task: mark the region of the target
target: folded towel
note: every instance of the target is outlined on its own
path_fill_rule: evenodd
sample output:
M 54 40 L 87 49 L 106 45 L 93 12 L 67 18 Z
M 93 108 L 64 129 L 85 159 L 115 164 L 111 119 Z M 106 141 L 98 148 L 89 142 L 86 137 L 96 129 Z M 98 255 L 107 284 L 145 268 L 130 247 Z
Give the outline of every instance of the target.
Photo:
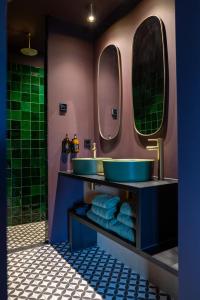
M 117 196 L 110 195 L 106 194 L 100 194 L 102 195 L 98 195 L 93 198 L 92 203 L 97 206 L 108 209 L 109 208 L 111 208 L 116 207 L 120 200 L 121 199 Z
M 117 216 L 117 220 L 123 224 L 131 228 L 134 228 L 134 230 L 136 226 L 136 222 L 135 218 L 131 217 L 127 215 L 123 214 L 120 212 Z
M 75 208 L 75 211 L 78 215 L 85 216 L 90 207 L 88 204 L 85 204 L 81 206 Z
M 134 203 L 130 202 L 124 202 L 121 206 L 120 208 L 120 212 L 126 215 L 130 216 L 134 216 L 136 208 L 135 207 Z
M 107 209 L 105 208 L 99 207 L 95 205 L 92 205 L 92 209 L 91 207 L 92 212 L 101 217 L 107 220 L 109 220 L 113 218 L 116 211 L 117 210 L 116 207 L 112 207 Z
M 110 225 L 109 229 L 116 233 L 122 237 L 130 241 L 135 242 L 135 231 L 129 227 L 123 224 L 118 221 L 114 224 L 110 224 Z
M 89 210 L 87 213 L 87 217 L 104 228 L 107 229 L 108 229 L 118 221 L 115 219 L 108 220 L 104 219 L 101 217 L 92 212 L 92 210 Z

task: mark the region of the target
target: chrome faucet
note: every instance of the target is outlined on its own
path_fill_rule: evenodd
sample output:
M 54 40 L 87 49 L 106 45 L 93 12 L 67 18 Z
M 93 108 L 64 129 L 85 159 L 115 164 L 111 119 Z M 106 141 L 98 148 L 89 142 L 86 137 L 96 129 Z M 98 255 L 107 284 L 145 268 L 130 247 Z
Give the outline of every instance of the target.
M 148 139 L 149 142 L 156 142 L 156 145 L 152 146 L 148 146 L 145 148 L 149 151 L 157 151 L 157 156 L 158 172 L 158 180 L 163 180 L 164 178 L 164 158 L 163 139 L 161 138 L 157 138 L 159 139 Z
M 94 141 L 92 144 L 91 150 L 93 153 L 93 158 L 96 158 L 96 150 L 97 152 L 96 144 Z

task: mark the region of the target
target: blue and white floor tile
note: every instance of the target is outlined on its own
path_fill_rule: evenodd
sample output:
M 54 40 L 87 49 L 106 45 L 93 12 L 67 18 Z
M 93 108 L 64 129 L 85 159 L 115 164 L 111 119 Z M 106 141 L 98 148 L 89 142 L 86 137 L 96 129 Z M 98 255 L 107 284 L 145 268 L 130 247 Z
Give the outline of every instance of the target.
M 88 300 L 92 299 L 97 300 L 103 299 L 108 300 L 171 300 L 169 296 L 161 292 L 138 274 L 104 251 L 96 247 L 77 252 L 72 254 L 67 244 L 53 245 L 45 245 L 18 252 L 10 253 L 8 257 L 8 267 L 9 289 L 8 299 L 13 300 L 20 300 L 24 299 L 33 300 L 63 300 L 68 299 L 75 300 L 79 299 Z
M 34 245 L 36 244 L 43 243 L 46 239 L 46 234 L 47 226 L 45 221 L 40 221 L 42 222 L 36 222 L 18 225 L 12 226 L 7 227 L 7 237 L 8 243 L 7 243 L 9 252 L 11 250 L 22 248 L 25 247 L 29 247 Z

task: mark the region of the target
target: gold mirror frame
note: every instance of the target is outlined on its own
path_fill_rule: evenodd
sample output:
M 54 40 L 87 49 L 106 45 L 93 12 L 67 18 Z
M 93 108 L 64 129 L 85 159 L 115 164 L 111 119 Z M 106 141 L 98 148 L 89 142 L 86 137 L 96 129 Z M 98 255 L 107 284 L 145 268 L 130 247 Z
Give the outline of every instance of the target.
M 109 141 L 115 139 L 119 133 L 121 126 L 121 122 L 122 102 L 122 84 L 121 65 L 121 57 L 119 48 L 113 44 L 109 44 L 102 50 L 99 56 L 98 62 L 97 79 L 97 100 L 98 120 L 98 125 L 99 131 L 101 138 L 107 141 Z M 114 135 L 110 135 L 106 136 L 105 135 L 102 131 L 100 111 L 100 105 L 99 100 L 100 102 L 99 91 L 100 65 L 103 53 L 110 47 L 114 47 L 116 51 L 117 58 L 118 72 L 118 87 L 119 93 L 118 106 L 118 122 L 116 130 L 115 129 L 116 133 Z
M 132 57 L 132 102 L 133 112 L 134 126 L 135 131 L 141 136 L 148 137 L 153 136 L 160 132 L 163 127 L 164 123 L 165 111 L 166 101 L 166 97 L 167 75 L 167 53 L 166 36 L 165 31 L 164 24 L 160 17 L 156 16 L 150 16 L 148 17 L 142 21 L 136 30 L 133 40 Z M 137 30 L 141 28 L 141 24 L 142 26 L 146 21 L 150 19 L 151 18 L 156 18 L 158 21 L 160 25 L 161 40 L 162 46 L 162 51 L 163 71 L 163 99 L 162 116 L 162 120 L 157 130 L 153 132 L 148 134 L 144 134 L 140 132 L 136 126 L 135 118 L 134 99 L 134 95 L 133 91 L 134 89 L 133 80 L 134 82 L 133 75 L 134 53 L 134 49 L 135 37 Z

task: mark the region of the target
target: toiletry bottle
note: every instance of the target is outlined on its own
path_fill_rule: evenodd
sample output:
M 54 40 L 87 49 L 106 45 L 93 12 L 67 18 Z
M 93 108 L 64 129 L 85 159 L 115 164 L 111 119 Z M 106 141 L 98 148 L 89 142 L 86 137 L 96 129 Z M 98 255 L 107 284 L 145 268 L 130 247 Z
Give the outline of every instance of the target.
M 62 144 L 62 152 L 65 153 L 70 153 L 71 151 L 71 143 L 69 139 L 68 134 L 66 134 L 66 136 L 63 141 Z
M 79 141 L 76 134 L 74 134 L 74 138 L 72 140 L 72 152 L 75 153 L 79 153 Z

